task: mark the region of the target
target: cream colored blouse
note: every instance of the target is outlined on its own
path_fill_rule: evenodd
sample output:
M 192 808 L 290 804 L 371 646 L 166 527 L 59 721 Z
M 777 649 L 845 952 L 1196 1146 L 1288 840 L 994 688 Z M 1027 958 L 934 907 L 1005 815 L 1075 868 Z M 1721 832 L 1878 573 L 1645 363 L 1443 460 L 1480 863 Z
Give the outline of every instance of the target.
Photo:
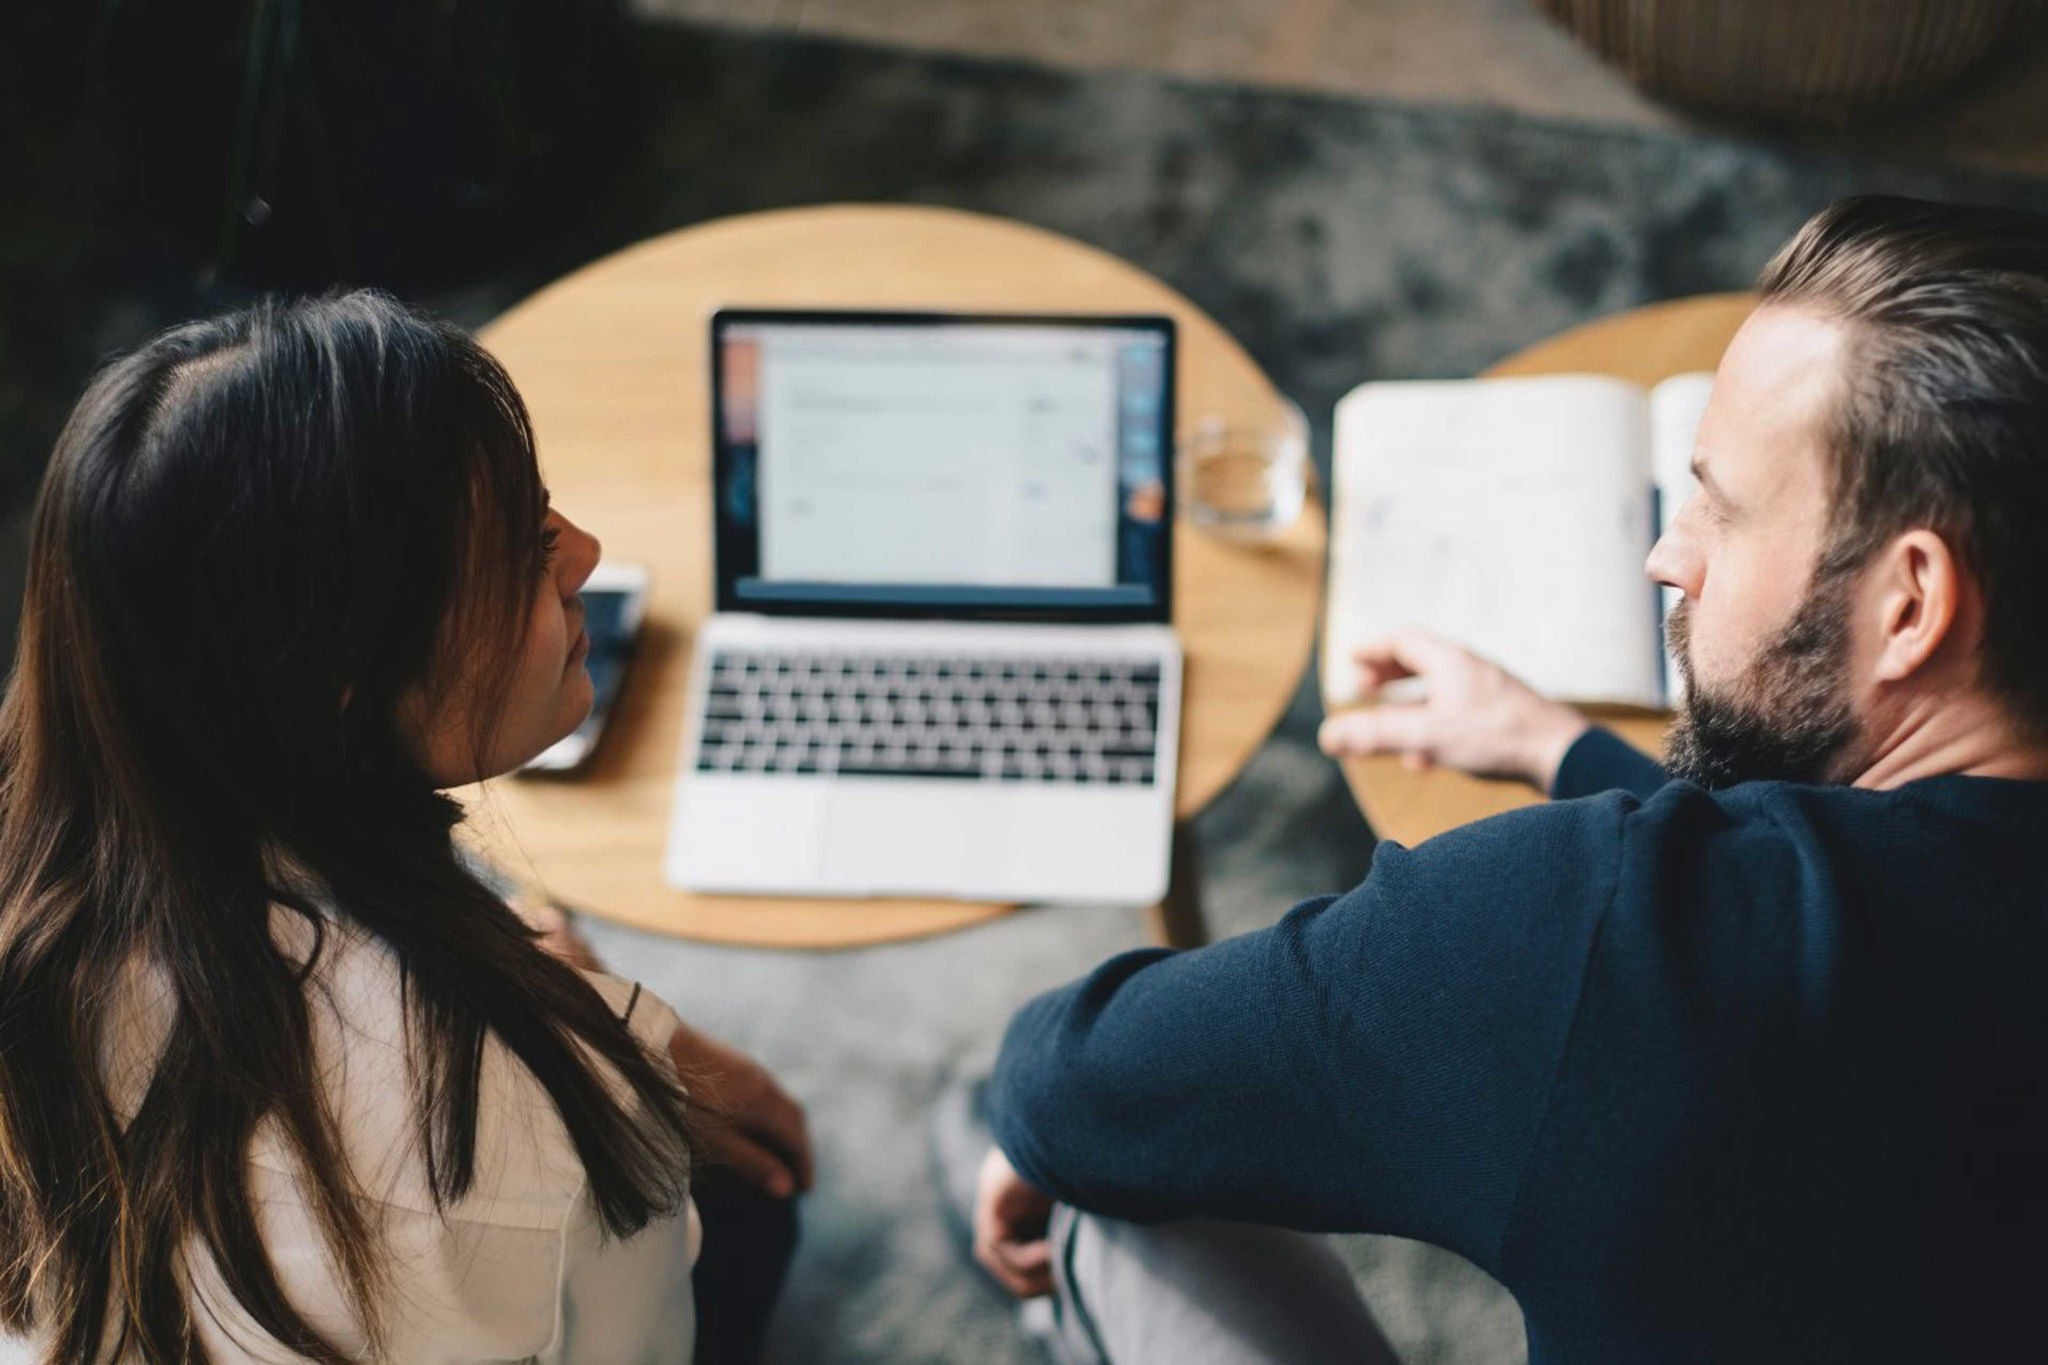
M 469 1196 L 444 1211 L 435 1210 L 413 1126 L 398 966 L 380 941 L 332 921 L 308 998 L 318 1067 L 356 1184 L 381 1226 L 390 1268 L 383 1312 L 387 1360 L 412 1365 L 536 1360 L 554 1365 L 636 1365 L 689 1360 L 695 1325 L 690 1275 L 702 1238 L 694 1207 L 625 1241 L 605 1242 L 574 1147 L 541 1086 L 496 1038 L 488 1038 L 482 1070 L 475 1181 Z M 250 1181 L 263 1236 L 284 1288 L 306 1318 L 344 1349 L 369 1359 L 363 1330 L 345 1302 L 302 1185 L 296 1158 L 273 1123 L 264 1123 L 251 1146 Z M 299 1361 L 251 1323 L 221 1282 L 209 1257 L 194 1245 L 188 1275 L 207 1348 L 218 1363 Z M 171 1009 L 167 988 L 138 971 L 109 1048 L 108 1072 L 116 1097 L 138 1105 Z M 588 978 L 639 1038 L 664 1052 L 679 1021 L 669 1006 L 625 980 L 590 972 Z M 276 911 L 272 930 L 286 952 L 303 960 L 311 930 L 295 913 Z M 0 1365 L 37 1359 L 29 1343 L 0 1341 Z

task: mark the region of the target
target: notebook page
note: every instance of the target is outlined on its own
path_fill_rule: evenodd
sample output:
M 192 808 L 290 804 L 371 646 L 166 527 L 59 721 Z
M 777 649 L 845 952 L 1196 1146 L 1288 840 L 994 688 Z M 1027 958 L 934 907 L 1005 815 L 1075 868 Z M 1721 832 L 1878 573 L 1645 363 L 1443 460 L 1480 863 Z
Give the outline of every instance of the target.
M 1647 405 L 1639 388 L 1595 375 L 1520 379 L 1366 384 L 1337 406 L 1325 696 L 1333 705 L 1356 696 L 1349 651 L 1358 644 L 1412 622 L 1433 629 L 1499 662 L 1546 694 L 1575 700 L 1657 705 L 1662 691 L 1654 603 L 1641 569 L 1651 537 Z
M 1691 372 L 1667 378 L 1649 391 L 1649 410 L 1652 475 L 1658 495 L 1659 517 L 1657 535 L 1665 533 L 1696 485 L 1689 468 L 1697 433 L 1711 390 L 1714 376 L 1708 372 Z M 1674 704 L 1682 697 L 1682 682 L 1677 666 L 1661 643 L 1667 704 Z M 1667 617 L 1681 595 L 1674 589 L 1660 588 L 1660 620 Z

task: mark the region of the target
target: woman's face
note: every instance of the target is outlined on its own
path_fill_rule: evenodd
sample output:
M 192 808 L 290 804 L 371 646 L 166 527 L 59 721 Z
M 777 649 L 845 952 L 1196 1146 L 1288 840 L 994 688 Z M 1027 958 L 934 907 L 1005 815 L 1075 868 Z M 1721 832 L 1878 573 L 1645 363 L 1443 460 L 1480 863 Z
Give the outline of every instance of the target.
M 583 607 L 577 594 L 601 556 L 599 540 L 551 509 L 543 531 L 553 547 L 528 612 L 525 633 L 501 711 L 494 717 L 477 715 L 483 681 L 504 661 L 486 648 L 477 648 L 452 694 L 430 699 L 423 690 L 409 694 L 400 707 L 399 722 L 437 787 L 454 787 L 511 771 L 575 729 L 593 705 L 593 687 L 584 663 L 590 646 L 583 629 Z M 487 740 L 481 756 L 476 750 L 480 723 Z

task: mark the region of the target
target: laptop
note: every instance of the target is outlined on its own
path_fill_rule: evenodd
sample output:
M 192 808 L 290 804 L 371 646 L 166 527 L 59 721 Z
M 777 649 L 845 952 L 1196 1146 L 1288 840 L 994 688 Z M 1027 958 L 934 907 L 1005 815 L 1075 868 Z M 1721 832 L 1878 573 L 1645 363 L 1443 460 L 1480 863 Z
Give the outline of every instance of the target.
M 711 321 L 716 608 L 698 635 L 664 871 L 672 886 L 706 892 L 1149 905 L 1166 892 L 1179 732 L 1182 657 L 1171 627 L 1176 330 L 1170 317 L 976 315 L 722 309 Z

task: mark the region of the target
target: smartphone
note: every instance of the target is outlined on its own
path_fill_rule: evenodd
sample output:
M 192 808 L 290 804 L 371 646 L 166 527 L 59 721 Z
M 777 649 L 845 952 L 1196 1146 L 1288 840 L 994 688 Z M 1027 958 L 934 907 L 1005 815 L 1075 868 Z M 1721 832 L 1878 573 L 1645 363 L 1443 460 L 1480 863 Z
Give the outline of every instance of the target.
M 597 565 L 579 593 L 585 610 L 583 627 L 590 642 L 585 664 L 593 683 L 594 701 L 589 714 L 577 729 L 528 762 L 521 771 L 555 773 L 574 771 L 586 762 L 594 750 L 619 692 L 643 621 L 649 576 L 646 565 L 607 561 Z

